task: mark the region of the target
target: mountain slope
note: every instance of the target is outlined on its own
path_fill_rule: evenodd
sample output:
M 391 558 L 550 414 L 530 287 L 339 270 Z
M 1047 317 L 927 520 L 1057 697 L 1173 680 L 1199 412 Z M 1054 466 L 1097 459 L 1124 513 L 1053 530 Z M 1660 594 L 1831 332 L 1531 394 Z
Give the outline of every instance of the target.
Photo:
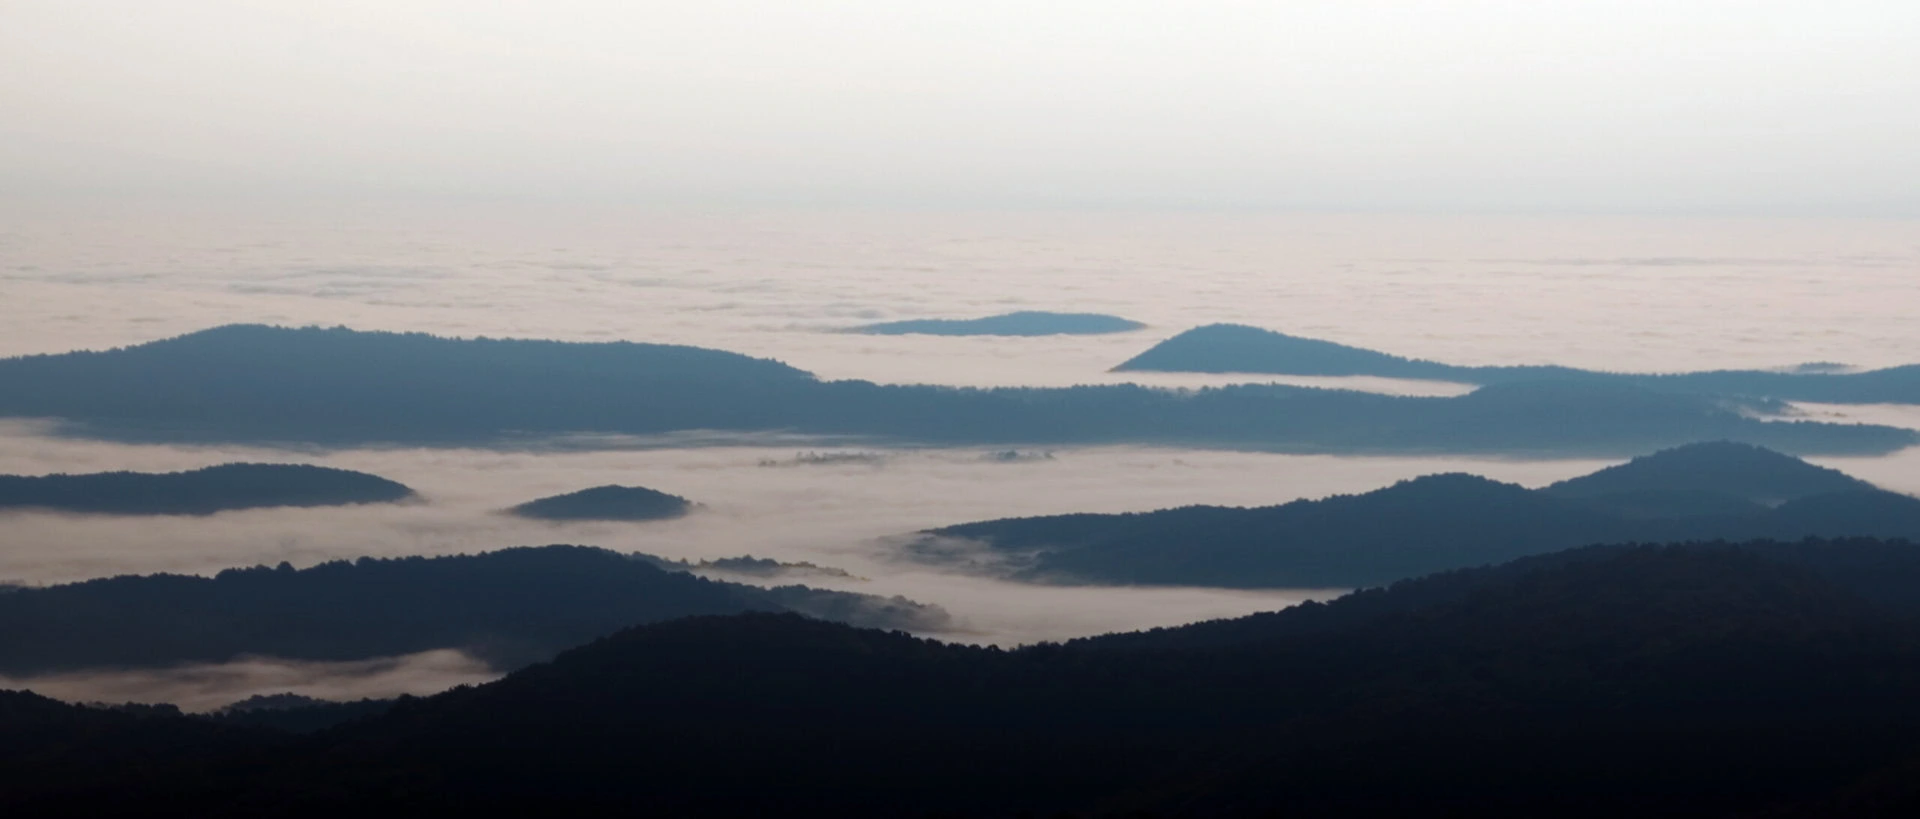
M 225 662 L 247 654 L 318 660 L 347 660 L 400 655 L 441 648 L 460 648 L 506 669 L 543 659 L 562 649 L 634 624 L 699 614 L 799 611 L 866 625 L 932 630 L 945 624 L 945 612 L 908 601 L 793 586 L 771 589 L 714 581 L 660 568 L 653 561 L 587 547 L 516 548 L 471 556 L 338 561 L 300 570 L 289 567 L 228 570 L 212 578 L 170 575 L 128 576 L 0 593 L 0 673 L 16 675 L 102 667 L 154 667 L 197 662 Z
M 1709 491 L 1747 501 L 1772 505 L 1812 496 L 1844 492 L 1870 491 L 1876 487 L 1836 470 L 1813 465 L 1792 457 L 1751 445 L 1721 441 L 1684 446 L 1636 458 L 1632 461 L 1548 486 L 1543 491 L 1557 496 L 1590 498 L 1629 493 L 1684 491 Z
M 158 806 L 157 815 L 326 814 L 398 810 L 445 815 L 488 808 L 596 815 L 998 816 L 1066 810 L 1095 815 L 1255 816 L 1259 815 L 1740 816 L 1775 805 L 1815 803 L 1868 773 L 1907 758 L 1920 725 L 1920 633 L 1908 617 L 1870 602 L 1843 577 L 1777 557 L 1781 549 L 1888 575 L 1920 576 L 1920 548 L 1857 540 L 1790 545 L 1606 548 L 1520 565 L 1465 571 L 1309 608 L 1232 621 L 1249 639 L 1112 648 L 1104 639 L 1007 651 L 952 645 L 772 614 L 695 618 L 629 629 L 486 685 L 399 703 L 385 713 L 322 732 L 263 760 L 212 762 L 210 775 L 181 783 L 92 783 L 85 789 L 51 790 L 71 807 Z M 50 794 L 32 790 L 0 794 L 0 805 Z M 1920 610 L 1920 592 L 1903 591 L 1906 611 Z
M 225 725 L 188 718 L 171 708 L 139 708 L 115 710 L 77 706 L 48 699 L 28 692 L 0 691 L 0 804 L 18 816 L 87 815 L 87 809 L 72 804 L 75 795 L 83 796 L 108 781 L 128 790 L 156 789 L 191 798 L 195 790 L 189 783 L 238 758 L 277 751 L 289 744 L 286 735 L 248 727 Z M 164 811 L 178 807 L 169 800 L 156 802 L 152 807 Z M 125 809 L 136 810 L 138 804 L 128 803 Z

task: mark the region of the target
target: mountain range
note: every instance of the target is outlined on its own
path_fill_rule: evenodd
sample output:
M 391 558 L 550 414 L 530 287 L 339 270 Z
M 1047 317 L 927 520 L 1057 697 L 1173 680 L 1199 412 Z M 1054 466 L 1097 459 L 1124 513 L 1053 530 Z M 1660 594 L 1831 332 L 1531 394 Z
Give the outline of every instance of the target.
M 1785 455 L 1745 444 L 1713 442 L 1678 447 L 1535 490 L 1467 474 L 1428 475 L 1371 492 L 1253 508 L 1195 506 L 1141 513 L 1061 515 L 988 521 L 949 526 L 920 533 L 902 546 L 902 557 L 939 566 L 1033 582 L 1258 587 L 1359 587 L 1596 543 L 1860 536 L 1920 538 L 1920 501 Z
M 719 351 L 671 345 L 442 338 L 421 334 L 235 325 L 115 350 L 0 359 L 0 417 L 57 419 L 60 434 L 134 441 L 518 446 L 630 436 L 773 434 L 906 445 L 1042 445 L 1130 443 L 1317 453 L 1503 453 L 1521 455 L 1623 455 L 1700 440 L 1736 439 L 1800 454 L 1880 454 L 1920 443 L 1920 432 L 1887 426 L 1767 421 L 1753 417 L 1775 403 L 1649 389 L 1628 384 L 1533 381 L 1498 384 L 1455 398 L 1407 397 L 1263 384 L 1180 390 L 1124 385 L 987 389 L 822 380 L 782 363 Z
M 1263 373 L 1320 376 L 1366 376 L 1458 382 L 1481 385 L 1548 380 L 1637 387 L 1679 393 L 1759 397 L 1779 400 L 1836 403 L 1920 403 L 1920 365 L 1907 365 L 1863 372 L 1846 372 L 1833 365 L 1809 364 L 1783 371 L 1729 370 L 1665 374 L 1605 373 L 1556 365 L 1464 366 L 1404 357 L 1328 341 L 1294 336 L 1245 325 L 1213 324 L 1185 331 L 1114 367 L 1115 371 L 1159 371 L 1225 373 Z
M 771 588 L 716 581 L 669 569 L 659 559 L 579 546 L 520 547 L 475 555 L 334 561 L 299 570 L 287 565 L 226 570 L 212 577 L 173 575 L 126 576 L 0 592 L 0 673 L 16 676 L 89 669 L 157 668 L 192 663 L 221 663 L 252 655 L 304 660 L 356 660 L 456 648 L 505 670 L 548 658 L 558 651 L 632 625 L 694 615 L 748 612 L 799 612 L 827 619 L 892 629 L 937 630 L 949 624 L 946 611 L 903 599 L 822 590 L 794 585 Z

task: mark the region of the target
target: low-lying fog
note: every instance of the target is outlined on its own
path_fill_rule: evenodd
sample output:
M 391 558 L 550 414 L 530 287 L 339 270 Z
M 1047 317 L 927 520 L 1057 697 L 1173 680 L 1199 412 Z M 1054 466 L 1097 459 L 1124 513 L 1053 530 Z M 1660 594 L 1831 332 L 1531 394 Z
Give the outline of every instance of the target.
M 552 452 L 463 449 L 375 449 L 303 452 L 254 448 L 114 444 L 49 436 L 43 424 L 0 422 L 0 473 L 170 471 L 232 461 L 307 462 L 365 471 L 402 481 L 422 493 L 419 502 L 339 508 L 250 510 L 203 517 L 105 517 L 26 512 L 1 513 L 0 582 L 45 584 L 127 573 L 212 573 L 224 568 L 289 561 L 299 567 L 335 559 L 490 551 L 516 545 L 578 543 L 694 560 L 747 554 L 844 568 L 862 580 L 807 578 L 809 585 L 909 598 L 943 606 L 956 616 L 944 639 L 1011 644 L 1184 623 L 1275 609 L 1339 590 L 1238 590 L 1154 587 L 1043 587 L 945 573 L 892 560 L 889 537 L 942 525 L 999 517 L 1076 512 L 1138 511 L 1189 504 L 1258 505 L 1372 489 L 1433 471 L 1467 471 L 1533 487 L 1596 469 L 1606 461 L 1312 456 L 1121 447 L 1021 450 L 1022 457 L 1004 461 L 987 449 L 818 450 L 872 455 L 823 464 L 795 458 L 808 447 L 728 446 Z M 421 694 L 494 677 L 484 664 L 451 650 L 347 663 L 294 662 L 270 658 L 160 670 L 82 673 L 0 680 L 0 685 L 81 701 L 163 701 L 202 711 L 258 694 L 287 691 L 331 699 Z M 701 505 L 687 518 L 644 523 L 540 522 L 505 516 L 498 511 L 526 500 L 607 483 L 638 484 L 685 496 Z M 1920 493 L 1920 447 L 1885 457 L 1814 459 L 1899 492 Z M 1920 427 L 1920 406 L 1798 406 L 1808 417 Z
M 1886 489 L 1920 496 L 1920 447 L 1911 447 L 1885 456 L 1865 457 L 1825 457 L 1807 458 L 1811 462 L 1837 469 Z M 1804 418 L 1826 422 L 1878 424 L 1920 430 L 1920 405 L 1845 405 L 1798 403 L 1792 406 Z
M 1920 337 L 1910 332 L 1912 223 L 1895 221 L 1548 219 L 1192 214 L 670 214 L 612 209 L 359 209 L 250 213 L 175 208 L 7 214 L 0 356 L 139 343 L 230 322 L 335 325 L 448 334 L 686 343 L 778 358 L 826 377 L 971 385 L 1054 385 L 1124 381 L 1183 386 L 1257 380 L 1435 395 L 1459 394 L 1461 385 L 1386 380 L 1106 372 L 1161 339 L 1199 324 L 1230 321 L 1459 364 L 1552 363 L 1627 371 L 1767 367 L 1819 360 L 1877 367 L 1920 360 Z M 52 583 L 122 573 L 197 572 L 286 560 L 301 566 L 344 557 L 448 554 L 563 541 L 691 559 L 750 554 L 840 567 L 871 580 L 827 585 L 942 604 L 956 616 L 955 639 L 1011 643 L 1177 623 L 1285 606 L 1317 592 L 1147 588 L 1045 588 L 943 574 L 890 561 L 885 537 L 939 525 L 1016 515 L 1141 510 L 1185 504 L 1262 504 L 1372 489 L 1421 474 L 1458 469 L 1534 486 L 1603 466 L 1602 462 L 1327 457 L 1131 448 L 1056 449 L 1054 458 L 995 463 L 980 449 L 891 451 L 877 464 L 758 466 L 808 447 L 722 447 L 554 453 L 432 450 L 287 451 L 116 445 L 43 437 L 32 424 L 0 425 L 0 474 L 177 469 L 238 460 L 311 462 L 372 472 L 413 485 L 425 501 L 403 506 L 235 512 L 204 518 L 86 518 L 21 512 L 0 517 L 0 582 Z M 74 698 L 168 700 L 201 707 L 281 689 L 334 697 L 430 691 L 486 675 L 477 664 L 439 652 L 366 665 L 252 662 L 209 668 L 5 682 Z M 905 318 L 978 316 L 1024 309 L 1108 312 L 1149 323 L 1148 330 L 1107 336 L 1024 338 L 875 337 L 834 332 L 855 324 Z M 495 514 L 520 501 L 605 483 L 639 484 L 686 496 L 704 507 L 683 520 L 638 524 L 543 524 Z M 1891 488 L 1920 492 L 1920 454 L 1819 461 Z M 1920 426 L 1916 408 L 1806 406 L 1810 415 Z
M 339 508 L 247 510 L 204 517 L 92 517 L 16 512 L 7 517 L 8 549 L 0 557 L 0 579 L 45 584 L 114 574 L 165 571 L 207 573 L 227 567 L 289 561 L 298 566 L 364 555 L 451 554 L 528 544 L 577 543 L 690 559 L 751 555 L 834 565 L 870 579 L 858 588 L 948 605 L 985 638 L 1035 639 L 1071 635 L 1125 624 L 1075 617 L 1068 605 L 1043 622 L 995 623 L 1001 604 L 979 605 L 971 597 L 1034 593 L 1028 586 L 982 585 L 908 571 L 891 561 L 881 538 L 937 526 L 991 518 L 1073 512 L 1136 511 L 1191 504 L 1258 505 L 1376 488 L 1419 474 L 1460 470 L 1535 485 L 1591 470 L 1604 462 L 1337 457 L 1113 447 L 1022 451 L 1053 456 L 1001 462 L 987 449 L 875 450 L 872 462 L 798 464 L 794 448 L 730 447 L 574 452 L 524 452 L 469 449 L 369 449 L 306 453 L 250 448 L 112 444 L 34 435 L 30 425 L 10 425 L 0 437 L 0 473 L 31 474 L 117 470 L 168 471 L 232 461 L 306 462 L 369 472 L 406 483 L 422 494 L 421 502 Z M 610 483 L 646 486 L 687 497 L 702 507 L 683 519 L 641 523 L 531 521 L 497 513 L 524 500 Z M 1165 621 L 1137 613 L 1141 623 Z
M 334 325 L 443 334 L 682 343 L 774 357 L 829 378 L 970 385 L 1064 385 L 1125 380 L 1161 384 L 1219 383 L 1230 378 L 1105 372 L 1168 336 L 1204 323 L 1237 322 L 1396 353 L 1462 364 L 1552 363 L 1625 372 L 1770 367 L 1820 360 L 1873 367 L 1920 361 L 1920 336 L 1909 331 L 1915 224 L 1898 220 L 1817 220 L 1346 216 L 1270 213 L 663 212 L 607 206 L 294 206 L 242 210 L 212 206 L 5 209 L 2 202 L 0 356 L 141 343 L 232 322 Z M 1090 311 L 1147 322 L 1142 332 L 1038 339 L 850 335 L 833 331 L 864 323 L 913 318 L 968 318 L 1018 310 Z
M 1337 593 L 1323 590 L 1246 591 L 1155 587 L 1043 587 L 943 573 L 893 561 L 887 538 L 930 527 L 990 518 L 1072 512 L 1136 511 L 1190 504 L 1259 505 L 1377 488 L 1414 475 L 1459 469 L 1534 486 L 1592 470 L 1605 462 L 1331 457 L 1135 448 L 1057 449 L 1046 456 L 1000 462 L 986 449 L 877 450 L 870 463 L 796 463 L 794 448 L 726 447 L 577 452 L 399 449 L 319 452 L 113 444 L 45 436 L 36 424 L 0 424 L 0 473 L 33 474 L 119 470 L 169 471 L 231 461 L 307 462 L 370 472 L 407 483 L 423 495 L 417 503 L 336 508 L 247 510 L 204 517 L 112 517 L 16 512 L 4 515 L 6 547 L 0 554 L 0 582 L 54 583 L 126 573 L 212 573 L 224 568 L 289 561 L 297 566 L 357 556 L 437 555 L 552 543 L 578 543 L 694 560 L 747 554 L 844 568 L 863 580 L 806 580 L 812 585 L 909 598 L 946 607 L 956 618 L 948 639 L 1012 644 L 1242 615 Z M 0 681 L 92 699 L 173 699 L 183 690 L 208 701 L 276 690 L 345 690 L 355 696 L 391 693 L 396 680 L 422 679 L 415 692 L 442 689 L 448 664 L 435 660 L 428 673 L 368 672 L 361 666 L 261 661 L 226 670 L 201 668 L 127 675 L 67 675 L 51 681 Z M 498 513 L 525 500 L 609 483 L 647 486 L 687 497 L 702 506 L 684 519 L 639 523 L 530 521 Z
M 161 669 L 59 673 L 27 678 L 0 677 L 0 689 L 30 689 L 41 695 L 76 702 L 103 703 L 169 703 L 191 712 L 212 711 L 255 695 L 292 693 L 319 699 L 341 701 L 433 693 L 464 684 L 478 684 L 499 677 L 487 665 L 457 650 L 436 650 L 403 656 L 343 662 L 306 662 L 272 658 L 252 658 L 221 664 L 197 664 Z

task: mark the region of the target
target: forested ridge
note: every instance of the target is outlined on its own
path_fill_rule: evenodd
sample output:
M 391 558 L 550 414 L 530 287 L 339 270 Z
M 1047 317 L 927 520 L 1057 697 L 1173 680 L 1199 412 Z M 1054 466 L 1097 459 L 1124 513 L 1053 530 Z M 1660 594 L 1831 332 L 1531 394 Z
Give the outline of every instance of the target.
M 1781 400 L 1838 403 L 1920 403 L 1920 363 L 1861 372 L 1836 372 L 1822 365 L 1786 370 L 1724 370 L 1678 373 L 1615 373 L 1552 365 L 1466 366 L 1410 358 L 1321 340 L 1294 336 L 1243 325 L 1215 324 L 1190 329 L 1160 343 L 1114 368 L 1118 371 L 1232 372 L 1327 376 L 1364 376 L 1447 381 L 1484 385 L 1545 380 L 1647 388 L 1680 393 L 1761 397 Z
M 475 555 L 334 561 L 299 570 L 287 565 L 226 570 L 212 577 L 173 575 L 124 576 L 0 593 L 0 673 L 19 675 L 83 669 L 142 668 L 229 661 L 249 654 L 308 660 L 358 660 L 447 648 L 461 649 L 506 670 L 544 659 L 563 649 L 631 625 L 699 614 L 794 611 L 869 626 L 931 630 L 947 625 L 945 611 L 900 599 L 788 586 L 771 589 L 707 579 L 663 568 L 657 559 L 577 546 L 508 549 Z
M 361 472 L 302 464 L 232 463 L 170 473 L 114 472 L 34 476 L 0 475 L 0 509 L 19 508 L 88 514 L 153 515 L 206 515 L 223 511 L 268 507 L 305 507 L 394 502 L 414 497 L 414 491 L 403 484 Z
M 216 730 L 188 717 L 108 715 L 8 694 L 35 731 L 7 731 L 0 806 L 53 814 L 141 805 L 152 815 L 326 814 L 399 809 L 443 815 L 484 808 L 601 814 L 864 816 L 1049 814 L 1153 816 L 1372 815 L 1734 816 L 1822 809 L 1915 755 L 1920 716 L 1919 548 L 1906 542 L 1862 540 L 1596 547 L 1484 569 L 1463 570 L 1252 618 L 1008 650 L 957 645 L 776 614 L 698 617 L 627 629 L 490 684 L 412 700 L 304 737 L 253 728 Z M 139 767 L 87 768 L 106 747 Z M 35 773 L 42 768 L 100 772 L 86 783 Z M 138 737 L 177 736 L 164 757 Z M 95 741 L 54 740 L 73 730 Z
M 1193 506 L 1142 513 L 1061 515 L 978 522 L 933 529 L 905 543 L 902 554 L 909 558 L 946 567 L 1035 582 L 1287 587 L 1358 587 L 1596 543 L 1858 536 L 1920 538 L 1920 499 L 1880 489 L 1843 473 L 1743 443 L 1711 442 L 1678 447 L 1535 490 L 1467 474 L 1428 475 L 1374 491 L 1253 508 Z
M 1141 443 L 1304 452 L 1402 453 L 1495 452 L 1532 455 L 1627 454 L 1699 440 L 1738 439 L 1796 453 L 1883 453 L 1915 444 L 1920 432 L 1884 426 L 1757 420 L 1750 410 L 1772 405 L 1618 385 L 1543 380 L 1495 385 L 1458 398 L 1403 397 L 1262 383 L 1180 391 L 1116 384 L 1062 388 L 965 388 L 822 380 L 782 363 L 713 350 L 670 345 L 441 338 L 426 335 L 235 325 L 121 349 L 0 359 L 0 416 L 60 419 L 65 434 L 140 441 L 302 442 L 323 444 L 529 445 L 582 433 L 633 435 L 773 433 L 894 443 L 993 445 Z

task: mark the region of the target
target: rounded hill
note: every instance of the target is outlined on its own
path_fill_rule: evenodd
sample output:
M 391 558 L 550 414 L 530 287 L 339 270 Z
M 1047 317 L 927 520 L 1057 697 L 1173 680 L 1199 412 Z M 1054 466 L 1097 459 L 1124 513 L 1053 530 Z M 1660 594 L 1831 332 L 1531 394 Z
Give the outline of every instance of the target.
M 1750 444 L 1726 441 L 1689 444 L 1645 455 L 1619 465 L 1551 485 L 1543 491 L 1565 497 L 1594 497 L 1654 491 L 1667 492 L 1709 491 L 1752 502 L 1771 505 L 1819 495 L 1878 490 L 1873 485 L 1833 469 L 1817 466 L 1785 454 Z
M 683 516 L 691 510 L 692 505 L 687 499 L 648 488 L 616 485 L 606 485 L 543 498 L 512 507 L 508 512 L 520 517 L 548 520 L 638 521 L 668 519 Z

